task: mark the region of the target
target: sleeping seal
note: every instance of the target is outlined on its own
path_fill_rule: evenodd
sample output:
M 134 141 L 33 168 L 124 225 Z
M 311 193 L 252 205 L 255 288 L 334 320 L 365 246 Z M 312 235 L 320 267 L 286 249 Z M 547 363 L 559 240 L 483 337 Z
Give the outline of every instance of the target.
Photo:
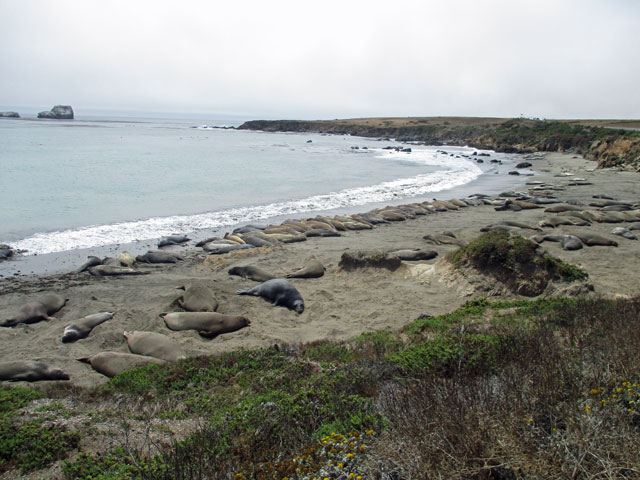
M 17 381 L 26 381 L 31 382 L 45 380 L 69 380 L 70 378 L 68 374 L 59 368 L 53 367 L 41 361 L 13 361 L 11 362 L 0 363 L 0 380 Z
M 389 252 L 389 256 L 394 256 L 400 259 L 406 261 L 412 261 L 429 260 L 437 257 L 438 253 L 432 250 L 423 250 L 418 248 L 416 249 L 405 249 L 397 250 Z
M 103 264 L 102 263 L 102 261 L 99 257 L 95 256 L 88 256 L 86 262 L 77 269 L 76 268 L 75 273 L 80 273 L 85 271 L 92 267 Z
M 12 327 L 20 323 L 30 324 L 35 323 L 41 320 L 46 320 L 47 322 L 56 318 L 49 316 L 62 308 L 68 300 L 56 294 L 46 294 L 32 301 L 28 302 L 21 307 L 18 314 L 13 317 L 0 322 L 0 326 L 8 327 Z
M 108 377 L 113 377 L 125 371 L 135 368 L 146 366 L 152 364 L 160 364 L 167 363 L 163 360 L 153 357 L 121 352 L 105 351 L 90 356 L 77 358 L 76 360 L 90 364 L 94 370 Z
M 238 316 L 226 315 L 215 312 L 174 312 L 172 313 L 161 313 L 160 315 L 169 329 L 177 331 L 188 330 L 196 330 L 202 336 L 206 338 L 213 338 L 220 334 L 233 332 L 250 325 L 251 321 L 247 318 L 243 316 Z
M 109 265 L 97 265 L 89 268 L 89 274 L 96 276 L 109 276 L 132 275 L 142 275 L 150 273 L 132 268 L 119 266 Z
M 275 276 L 259 268 L 254 266 L 249 265 L 247 266 L 235 266 L 228 270 L 228 274 L 233 275 L 240 276 L 244 278 L 248 278 L 255 281 L 262 282 L 276 278 Z
M 615 241 L 599 235 L 590 233 L 583 233 L 576 235 L 585 245 L 592 246 L 613 246 L 617 247 L 618 243 Z
M 191 239 L 183 235 L 169 235 L 160 239 L 157 245 L 159 248 L 162 247 L 172 245 L 181 244 L 189 241 Z
M 150 263 L 154 264 L 159 263 L 176 263 L 183 260 L 183 256 L 169 252 L 161 251 L 148 251 L 146 254 L 137 256 L 136 261 L 144 263 Z
M 70 343 L 85 338 L 89 335 L 93 328 L 112 318 L 115 312 L 102 312 L 83 317 L 65 328 L 62 338 L 62 343 Z
M 238 290 L 235 294 L 244 295 L 259 296 L 270 302 L 275 306 L 284 306 L 291 310 L 295 310 L 299 314 L 303 313 L 305 307 L 303 299 L 300 293 L 291 283 L 286 280 L 277 278 L 269 280 L 254 287 Z
M 302 268 L 290 274 L 286 275 L 287 278 L 318 278 L 323 276 L 326 269 L 317 259 L 310 259 Z
M 170 362 L 176 362 L 187 358 L 186 353 L 182 347 L 168 337 L 160 333 L 137 331 L 130 332 L 124 331 L 124 337 L 126 338 L 129 348 L 132 353 L 156 358 Z
M 180 307 L 187 311 L 196 312 L 212 312 L 216 310 L 218 306 L 218 302 L 215 298 L 213 291 L 206 286 L 201 284 L 196 284 L 187 287 L 183 286 L 178 288 L 185 290 L 184 294 L 177 300 Z
M 565 234 L 558 235 L 546 235 L 534 237 L 533 240 L 539 243 L 546 241 L 559 242 L 564 250 L 568 250 L 569 251 L 581 249 L 583 248 L 583 244 L 579 238 L 573 235 Z

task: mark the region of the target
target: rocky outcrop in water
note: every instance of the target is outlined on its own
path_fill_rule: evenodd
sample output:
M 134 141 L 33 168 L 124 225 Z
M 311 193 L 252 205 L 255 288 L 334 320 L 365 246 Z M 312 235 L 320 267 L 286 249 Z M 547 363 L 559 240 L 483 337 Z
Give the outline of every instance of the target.
M 5 112 L 0 112 L 0 118 L 20 118 L 20 116 L 18 112 L 10 111 L 3 111 Z
M 38 112 L 38 118 L 51 119 L 74 119 L 74 113 L 72 107 L 68 105 L 56 105 L 49 111 Z

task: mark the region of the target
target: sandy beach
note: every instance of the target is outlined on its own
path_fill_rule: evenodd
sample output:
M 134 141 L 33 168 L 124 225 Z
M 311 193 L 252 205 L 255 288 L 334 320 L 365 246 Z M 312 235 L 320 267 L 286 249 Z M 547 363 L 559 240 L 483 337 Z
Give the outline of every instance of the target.
M 201 249 L 167 248 L 185 255 L 185 261 L 175 264 L 147 265 L 141 267 L 149 275 L 122 277 L 94 277 L 85 272 L 51 276 L 5 278 L 0 281 L 0 316 L 8 319 L 25 302 L 43 293 L 56 292 L 70 300 L 51 321 L 0 329 L 0 363 L 15 360 L 41 360 L 68 371 L 74 384 L 88 386 L 104 383 L 109 379 L 74 359 L 104 351 L 129 351 L 122 332 L 136 330 L 162 333 L 181 344 L 189 355 L 206 355 L 233 350 L 310 342 L 324 339 L 341 340 L 366 332 L 399 327 L 426 313 L 435 315 L 450 312 L 474 296 L 498 294 L 452 274 L 445 257 L 456 245 L 432 245 L 422 238 L 426 234 L 450 231 L 466 243 L 476 238 L 483 226 L 503 220 L 511 220 L 537 227 L 539 221 L 555 214 L 545 213 L 543 208 L 518 211 L 497 211 L 490 204 L 416 217 L 403 222 L 377 226 L 371 230 L 348 231 L 336 238 L 311 238 L 304 242 L 248 250 L 220 256 L 208 256 Z M 617 241 L 619 247 L 595 246 L 573 251 L 563 251 L 559 243 L 543 242 L 540 247 L 561 259 L 580 266 L 587 272 L 595 294 L 609 296 L 638 294 L 637 272 L 640 268 L 640 242 L 612 235 L 612 229 L 623 224 L 594 223 L 590 226 L 545 228 L 544 233 L 574 233 L 594 232 Z M 637 173 L 595 169 L 596 163 L 572 154 L 550 153 L 531 161 L 539 175 L 531 179 L 564 188 L 553 192 L 560 201 L 578 201 L 587 204 L 595 194 L 605 194 L 621 201 L 638 202 Z M 181 292 L 177 287 L 195 282 L 204 283 L 214 291 L 221 313 L 246 316 L 252 320 L 250 327 L 208 340 L 191 331 L 175 332 L 167 329 L 159 313 L 182 310 L 175 302 Z M 261 298 L 235 295 L 236 290 L 258 283 L 226 273 L 234 265 L 255 265 L 277 276 L 283 276 L 298 269 L 310 258 L 317 258 L 327 269 L 321 278 L 291 280 L 304 297 L 306 308 L 301 315 L 285 308 L 272 306 Z M 405 262 L 398 270 L 364 269 L 353 272 L 340 271 L 339 264 L 342 253 L 363 250 L 394 250 L 419 247 L 436 250 L 439 256 L 429 261 Z M 64 345 L 61 338 L 64 328 L 78 318 L 102 311 L 115 311 L 114 318 L 96 327 L 87 339 Z M 567 186 L 576 177 L 585 179 L 590 185 Z M 537 232 L 523 229 L 520 234 L 528 238 Z M 518 186 L 516 190 L 526 192 L 528 186 Z

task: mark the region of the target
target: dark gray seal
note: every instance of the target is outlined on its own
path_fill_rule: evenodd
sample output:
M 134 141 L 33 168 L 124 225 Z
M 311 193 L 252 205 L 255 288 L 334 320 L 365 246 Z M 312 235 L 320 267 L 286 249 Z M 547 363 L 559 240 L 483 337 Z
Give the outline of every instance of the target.
M 397 257 L 401 260 L 408 261 L 412 261 L 429 260 L 437 257 L 438 253 L 432 250 L 424 250 L 418 248 L 414 249 L 405 249 L 397 250 L 389 252 L 389 255 Z
M 187 358 L 186 353 L 182 347 L 165 335 L 159 333 L 139 331 L 128 332 L 124 331 L 124 337 L 126 338 L 130 351 L 135 354 L 157 358 L 169 362 L 177 362 Z
M 28 302 L 21 307 L 18 314 L 13 317 L 0 322 L 0 326 L 8 327 L 12 327 L 20 323 L 31 324 L 43 320 L 50 321 L 56 318 L 49 316 L 62 308 L 68 300 L 56 294 L 47 294 Z
M 202 336 L 206 338 L 213 338 L 218 335 L 236 331 L 250 325 L 251 321 L 247 318 L 243 316 L 227 315 L 215 312 L 174 312 L 170 313 L 161 313 L 160 315 L 169 329 L 177 331 L 190 330 L 195 330 Z
M 148 251 L 146 254 L 137 256 L 136 261 L 143 263 L 149 263 L 153 264 L 164 263 L 177 263 L 185 258 L 180 255 L 174 253 L 161 251 Z
M 262 282 L 276 278 L 275 276 L 258 267 L 249 265 L 247 266 L 235 266 L 228 270 L 228 274 L 231 275 L 239 276 L 243 278 L 248 278 L 254 281 Z
M 80 273 L 85 271 L 89 269 L 91 267 L 97 266 L 102 264 L 102 260 L 99 257 L 95 256 L 88 256 L 86 261 L 77 269 L 75 271 L 76 273 Z
M 0 261 L 2 261 L 11 258 L 14 254 L 14 249 L 8 245 L 6 244 L 0 244 Z
M 149 272 L 138 270 L 132 268 L 119 266 L 107 265 L 97 265 L 89 268 L 89 274 L 96 276 L 109 276 L 132 275 L 141 275 L 148 274 Z
M 271 279 L 252 288 L 247 288 L 236 291 L 237 295 L 244 295 L 259 296 L 266 300 L 271 302 L 275 306 L 283 306 L 291 310 L 295 310 L 299 314 L 303 313 L 305 307 L 303 299 L 299 291 L 289 282 L 283 279 Z
M 581 249 L 583 248 L 583 244 L 579 238 L 573 235 L 563 234 L 558 235 L 544 235 L 533 238 L 538 243 L 545 241 L 559 242 L 564 250 L 568 250 L 569 251 Z
M 62 343 L 69 343 L 74 342 L 80 339 L 86 338 L 95 327 L 113 318 L 114 312 L 101 312 L 95 314 L 89 315 L 75 321 L 69 326 L 65 327 L 62 338 Z
M 612 234 L 621 236 L 624 238 L 632 240 L 637 240 L 637 236 L 630 231 L 629 229 L 623 227 L 619 227 L 612 230 Z
M 236 250 L 240 250 L 252 248 L 257 248 L 253 245 L 249 244 L 240 244 L 236 243 L 230 244 L 218 242 L 214 242 L 208 243 L 202 247 L 205 251 L 211 255 L 216 255 L 225 254 Z
M 288 278 L 318 278 L 323 276 L 326 269 L 317 259 L 310 259 L 303 267 L 294 272 L 285 276 Z
M 9 362 L 0 363 L 0 380 L 17 381 L 26 381 L 30 382 L 46 380 L 69 380 L 70 376 L 65 372 L 59 368 L 53 367 L 41 361 L 13 361 Z
M 183 295 L 177 299 L 180 307 L 188 311 L 197 312 L 212 312 L 216 310 L 218 306 L 218 303 L 212 290 L 206 286 L 201 284 L 194 284 L 187 287 L 186 286 L 178 287 L 185 291 Z
M 160 239 L 157 245 L 159 248 L 167 246 L 186 243 L 191 239 L 184 235 L 169 235 Z
M 106 376 L 111 377 L 128 370 L 145 366 L 152 364 L 159 364 L 166 363 L 165 361 L 154 357 L 140 355 L 129 353 L 106 351 L 89 356 L 77 358 L 76 360 L 90 364 L 94 370 Z

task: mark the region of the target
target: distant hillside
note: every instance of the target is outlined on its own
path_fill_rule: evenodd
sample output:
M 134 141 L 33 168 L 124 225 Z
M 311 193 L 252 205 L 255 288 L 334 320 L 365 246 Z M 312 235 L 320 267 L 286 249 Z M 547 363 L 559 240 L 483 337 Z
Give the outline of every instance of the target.
M 258 120 L 246 122 L 239 129 L 271 131 L 314 132 L 384 138 L 438 145 L 466 145 L 508 153 L 526 153 L 538 151 L 571 152 L 582 154 L 586 158 L 597 161 L 600 168 L 615 167 L 640 170 L 640 121 L 632 120 L 554 120 L 465 117 L 407 117 L 403 118 L 373 118 L 307 121 L 299 120 L 278 120 L 274 121 Z

